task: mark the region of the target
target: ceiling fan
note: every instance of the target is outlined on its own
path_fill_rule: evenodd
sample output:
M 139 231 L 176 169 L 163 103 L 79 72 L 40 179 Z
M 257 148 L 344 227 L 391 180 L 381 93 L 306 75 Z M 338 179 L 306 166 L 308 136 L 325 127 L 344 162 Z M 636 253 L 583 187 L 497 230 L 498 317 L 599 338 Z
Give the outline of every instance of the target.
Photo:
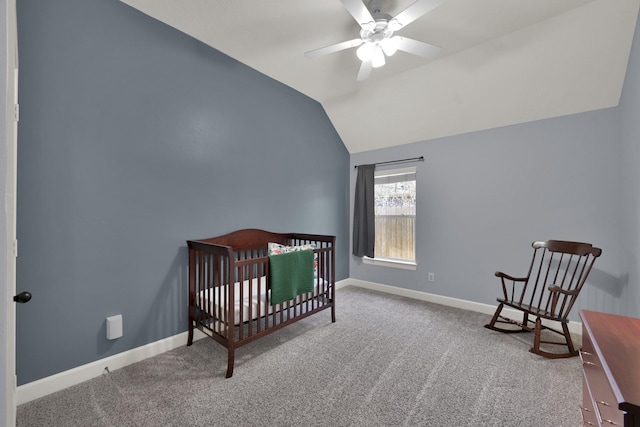
M 445 0 L 417 0 L 394 17 L 380 11 L 385 0 L 371 0 L 368 7 L 360 0 L 341 0 L 342 4 L 358 23 L 361 28 L 359 38 L 354 39 L 309 51 L 304 54 L 306 58 L 312 58 L 354 47 L 358 47 L 356 54 L 362 62 L 356 81 L 362 81 L 368 78 L 373 68 L 377 68 L 386 64 L 385 56 L 392 56 L 398 50 L 429 59 L 434 57 L 440 52 L 440 47 L 393 34 L 397 31 L 439 6 Z

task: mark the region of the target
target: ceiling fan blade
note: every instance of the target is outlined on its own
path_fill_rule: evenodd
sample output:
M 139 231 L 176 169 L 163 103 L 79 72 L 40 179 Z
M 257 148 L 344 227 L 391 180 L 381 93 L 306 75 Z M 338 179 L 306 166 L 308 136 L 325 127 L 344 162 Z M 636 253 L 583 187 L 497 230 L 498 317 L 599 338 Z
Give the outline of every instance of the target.
M 328 46 L 312 50 L 304 53 L 305 58 L 313 58 L 324 55 L 336 52 L 350 48 L 358 46 L 363 43 L 362 39 L 358 38 Z
M 399 29 L 409 24 L 422 16 L 438 6 L 445 1 L 443 0 L 418 0 L 409 6 L 393 18 L 398 21 Z
M 436 46 L 412 39 L 400 36 L 394 36 L 393 39 L 396 39 L 397 49 L 415 55 L 425 58 L 429 59 L 433 58 L 438 55 L 441 50 L 441 47 Z
M 366 61 L 362 61 L 362 63 L 357 76 L 356 80 L 359 81 L 363 81 L 367 79 L 368 79 L 373 67 L 372 68 L 372 63 L 371 59 Z
M 374 20 L 371 13 L 362 1 L 363 0 L 341 0 L 343 5 L 354 18 L 358 24 L 362 27 L 370 22 L 373 22 Z

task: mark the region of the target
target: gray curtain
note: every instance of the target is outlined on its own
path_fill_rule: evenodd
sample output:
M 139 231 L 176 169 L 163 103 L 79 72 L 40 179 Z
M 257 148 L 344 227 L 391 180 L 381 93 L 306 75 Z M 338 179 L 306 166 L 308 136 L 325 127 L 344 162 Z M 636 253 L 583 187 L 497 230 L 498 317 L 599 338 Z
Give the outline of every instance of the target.
M 360 257 L 365 256 L 374 258 L 375 229 L 374 194 L 375 179 L 374 175 L 375 165 L 359 165 L 356 183 L 355 194 L 353 229 L 353 254 Z

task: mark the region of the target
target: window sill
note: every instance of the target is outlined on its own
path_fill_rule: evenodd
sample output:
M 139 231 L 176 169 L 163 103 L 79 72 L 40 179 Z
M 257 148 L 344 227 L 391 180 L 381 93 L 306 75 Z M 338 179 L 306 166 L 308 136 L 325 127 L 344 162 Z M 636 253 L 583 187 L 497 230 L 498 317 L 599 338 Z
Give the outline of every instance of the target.
M 363 263 L 366 264 L 381 266 L 386 267 L 396 268 L 408 270 L 417 270 L 417 263 L 409 261 L 403 261 L 391 259 L 381 258 L 370 258 L 365 256 L 363 259 Z

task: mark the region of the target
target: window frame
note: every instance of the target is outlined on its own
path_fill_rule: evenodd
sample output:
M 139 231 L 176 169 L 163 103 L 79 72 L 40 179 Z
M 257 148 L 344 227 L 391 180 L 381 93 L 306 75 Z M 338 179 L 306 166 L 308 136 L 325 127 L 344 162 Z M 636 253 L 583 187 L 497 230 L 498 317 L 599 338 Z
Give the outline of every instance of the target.
M 363 259 L 364 264 L 374 265 L 409 270 L 417 270 L 417 255 L 415 245 L 416 241 L 415 226 L 414 229 L 414 260 L 407 260 L 375 256 L 374 258 L 364 256 Z M 376 170 L 374 176 L 378 178 L 395 175 L 404 175 L 413 174 L 416 182 L 416 200 L 417 198 L 417 169 L 414 165 L 414 167 L 380 170 L 381 171 Z M 416 212 L 416 222 L 417 220 L 417 210 Z

